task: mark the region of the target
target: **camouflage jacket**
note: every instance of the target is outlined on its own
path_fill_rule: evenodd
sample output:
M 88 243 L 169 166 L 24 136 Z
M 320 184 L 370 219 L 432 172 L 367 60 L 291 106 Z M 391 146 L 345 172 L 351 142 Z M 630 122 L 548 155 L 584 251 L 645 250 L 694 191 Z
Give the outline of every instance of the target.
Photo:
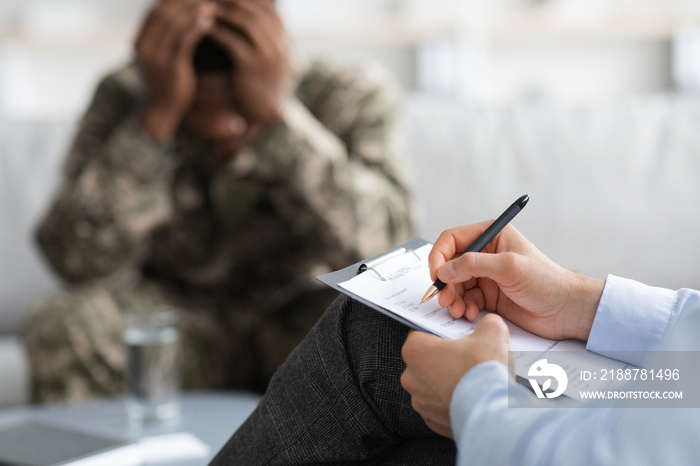
M 139 277 L 177 286 L 179 290 L 219 299 L 249 301 L 272 308 L 316 285 L 315 276 L 377 253 L 412 236 L 412 205 L 395 147 L 395 120 L 400 93 L 380 70 L 353 66 L 338 67 L 323 61 L 307 62 L 296 71 L 294 95 L 282 121 L 228 163 L 216 165 L 206 156 L 187 149 L 187 144 L 159 145 L 138 128 L 136 113 L 143 87 L 133 64 L 114 72 L 101 81 L 80 124 L 66 161 L 64 178 L 56 199 L 38 229 L 38 240 L 51 265 L 70 284 L 101 284 L 119 287 Z

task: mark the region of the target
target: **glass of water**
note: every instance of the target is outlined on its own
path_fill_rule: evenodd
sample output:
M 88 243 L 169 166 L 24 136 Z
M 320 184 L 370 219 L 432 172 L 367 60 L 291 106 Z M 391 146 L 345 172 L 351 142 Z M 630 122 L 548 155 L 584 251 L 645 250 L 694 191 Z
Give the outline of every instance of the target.
M 127 413 L 132 424 L 139 425 L 156 423 L 163 424 L 174 424 L 180 421 L 179 344 L 178 315 L 174 309 L 166 307 L 158 307 L 141 311 L 129 311 L 124 314 L 124 331 L 123 335 L 127 354 L 126 383 L 126 405 Z

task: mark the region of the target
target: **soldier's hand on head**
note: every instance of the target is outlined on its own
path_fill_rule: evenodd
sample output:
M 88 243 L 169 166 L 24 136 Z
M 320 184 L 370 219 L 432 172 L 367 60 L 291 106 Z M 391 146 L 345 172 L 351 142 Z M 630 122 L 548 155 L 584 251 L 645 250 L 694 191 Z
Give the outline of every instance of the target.
M 220 0 L 220 6 L 216 24 L 209 35 L 230 54 L 233 64 L 232 87 L 238 109 L 250 122 L 265 127 L 273 124 L 282 118 L 285 98 L 290 91 L 291 70 L 290 66 L 288 38 L 282 22 L 271 0 Z
M 141 113 L 141 122 L 145 131 L 158 141 L 165 142 L 173 138 L 185 114 L 191 105 L 194 98 L 196 87 L 196 78 L 192 63 L 192 58 L 197 44 L 213 26 L 217 8 L 216 3 L 204 0 L 160 0 L 149 12 L 140 30 L 136 43 L 136 58 L 145 83 L 146 92 Z

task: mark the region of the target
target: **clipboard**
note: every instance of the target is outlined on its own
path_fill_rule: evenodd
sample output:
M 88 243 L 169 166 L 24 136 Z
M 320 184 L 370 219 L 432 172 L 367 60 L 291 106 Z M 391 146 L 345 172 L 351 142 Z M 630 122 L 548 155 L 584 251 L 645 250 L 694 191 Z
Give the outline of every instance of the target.
M 317 280 L 358 301 L 373 309 L 394 319 L 414 329 L 430 333 L 434 332 L 394 313 L 338 285 L 362 273 L 375 273 L 383 280 L 388 280 L 412 264 L 421 261 L 414 251 L 430 242 L 420 238 L 414 238 L 402 244 L 370 258 L 356 263 L 334 272 L 318 276 Z
M 413 329 L 444 337 L 429 327 L 423 326 L 377 304 L 339 285 L 365 273 L 374 273 L 383 281 L 388 280 L 422 260 L 414 251 L 430 243 L 420 238 L 413 238 L 407 242 L 371 258 L 356 263 L 337 271 L 318 276 L 317 280 L 385 315 Z M 516 373 L 515 380 L 534 393 L 529 380 Z M 563 399 L 568 399 L 568 395 L 561 395 Z
M 398 281 L 413 273 L 414 266 L 425 259 L 425 251 L 419 249 L 431 243 L 420 238 L 414 238 L 407 242 L 371 258 L 356 263 L 337 271 L 318 276 L 317 280 L 385 315 L 414 329 L 447 338 L 455 338 L 454 333 L 463 332 L 465 325 L 476 325 L 463 319 L 455 319 L 460 324 L 454 324 L 456 330 L 448 336 L 440 334 L 438 329 L 422 325 L 376 303 L 340 285 L 361 275 L 369 273 L 376 274 L 381 281 L 390 281 L 394 276 Z M 585 359 L 600 365 L 600 358 L 604 359 L 606 364 L 624 365 L 624 363 L 612 360 L 604 356 L 585 352 L 585 343 L 569 341 L 557 342 L 537 336 L 506 321 L 509 327 L 512 351 L 527 351 L 545 357 L 556 346 L 562 343 L 566 346 L 558 351 L 559 355 L 581 351 Z M 524 377 L 528 372 L 515 374 L 515 380 L 534 392 L 529 380 Z M 578 365 L 582 363 L 580 357 L 570 363 Z M 419 290 L 421 294 L 412 296 L 414 300 L 419 300 L 423 290 Z M 568 394 L 562 394 L 561 399 L 566 400 L 571 399 Z M 372 276 L 372 282 L 381 283 Z

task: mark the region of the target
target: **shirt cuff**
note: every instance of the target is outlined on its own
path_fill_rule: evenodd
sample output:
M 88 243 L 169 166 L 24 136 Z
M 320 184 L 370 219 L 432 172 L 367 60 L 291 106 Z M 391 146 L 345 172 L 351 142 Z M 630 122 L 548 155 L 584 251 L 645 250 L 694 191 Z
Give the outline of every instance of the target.
M 666 334 L 674 312 L 677 295 L 675 291 L 645 285 L 636 281 L 609 275 L 597 311 L 587 344 L 588 350 L 603 354 L 614 351 L 646 351 L 659 349 Z M 627 361 L 637 364 L 639 361 Z

